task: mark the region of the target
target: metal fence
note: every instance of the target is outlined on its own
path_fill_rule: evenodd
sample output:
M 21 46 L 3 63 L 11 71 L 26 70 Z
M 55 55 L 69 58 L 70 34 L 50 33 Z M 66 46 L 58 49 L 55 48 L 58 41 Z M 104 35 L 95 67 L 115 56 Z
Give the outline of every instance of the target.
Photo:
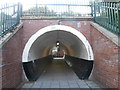
M 23 18 L 25 16 L 29 16 L 44 17 L 50 17 L 48 18 L 53 17 L 75 17 L 86 16 L 90 16 L 92 15 L 91 6 L 90 4 L 86 5 L 88 4 L 84 5 L 86 4 L 83 5 L 73 4 L 36 4 L 32 5 L 29 6 L 32 6 L 28 8 L 30 9 L 25 10 L 25 8 L 23 5 L 23 9 L 24 9 L 22 14 Z
M 98 3 L 90 4 L 91 3 L 85 4 L 80 4 L 82 5 L 76 4 L 38 4 L 30 5 L 30 7 L 28 8 L 24 8 L 24 6 L 22 10 L 22 7 L 20 3 L 16 4 L 10 5 L 7 4 L 1 7 L 0 12 L 0 36 L 1 36 L 5 35 L 8 31 L 12 30 L 20 21 L 20 17 L 29 16 L 44 18 L 45 17 L 51 18 L 56 17 L 64 18 L 69 17 L 74 18 L 84 16 L 94 16 L 94 21 L 102 26 L 106 28 L 112 32 L 118 35 L 120 35 L 120 3 L 102 2 L 96 2 Z
M 14 29 L 14 28 L 18 23 L 19 25 L 20 17 L 20 4 L 19 3 L 17 4 L 13 4 L 9 5 L 11 4 L 6 4 L 2 6 L 1 5 L 0 12 L 0 36 L 3 36 L 8 32 L 13 29 Z
M 106 28 L 112 32 L 120 36 L 120 3 L 105 2 L 97 2 L 95 3 L 94 4 L 94 18 L 95 22 Z

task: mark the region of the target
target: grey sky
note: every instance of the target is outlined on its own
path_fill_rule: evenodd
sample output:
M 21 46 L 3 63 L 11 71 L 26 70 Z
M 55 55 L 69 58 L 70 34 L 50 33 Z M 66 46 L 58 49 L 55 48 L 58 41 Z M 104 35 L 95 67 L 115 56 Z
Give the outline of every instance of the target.
M 92 0 L 0 0 L 1 5 L 2 4 L 8 2 L 6 3 L 11 3 L 20 2 L 24 4 L 35 4 L 36 2 L 36 1 L 40 4 L 83 4 L 90 3 L 88 2 Z

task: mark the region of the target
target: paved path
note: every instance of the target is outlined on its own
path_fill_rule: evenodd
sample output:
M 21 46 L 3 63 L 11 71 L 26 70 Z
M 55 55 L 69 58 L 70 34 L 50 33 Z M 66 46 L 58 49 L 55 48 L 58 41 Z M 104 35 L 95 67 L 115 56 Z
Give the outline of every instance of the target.
M 47 89 L 54 88 L 79 88 L 77 89 L 82 88 L 89 88 L 89 90 L 91 90 L 93 88 L 100 88 L 99 86 L 92 81 L 80 80 L 70 67 L 66 64 L 64 60 L 53 60 L 52 64 L 49 66 L 48 66 L 47 70 L 43 72 L 43 73 L 39 78 L 37 81 L 33 82 L 25 83 L 22 88 L 49 88 Z

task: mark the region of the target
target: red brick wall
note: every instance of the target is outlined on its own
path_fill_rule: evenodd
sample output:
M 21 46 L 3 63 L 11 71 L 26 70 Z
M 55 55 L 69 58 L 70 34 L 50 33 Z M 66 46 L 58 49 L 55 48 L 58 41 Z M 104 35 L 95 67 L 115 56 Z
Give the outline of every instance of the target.
M 50 25 L 54 25 L 58 24 L 59 20 L 23 20 L 23 28 L 20 29 L 7 43 L 3 46 L 2 51 L 2 56 L 3 54 L 2 59 L 3 59 L 2 62 L 2 66 L 1 64 L 0 68 L 2 68 L 2 76 L 0 78 L 2 77 L 2 87 L 5 88 L 14 88 L 18 86 L 19 86 L 22 81 L 22 52 L 24 47 L 26 43 L 33 34 L 42 28 L 43 28 Z M 90 34 L 86 34 L 89 33 L 90 25 L 90 21 L 85 21 L 87 22 L 86 25 L 83 25 L 84 21 L 79 20 L 77 21 L 61 21 L 61 24 L 64 25 L 70 26 L 77 29 L 78 30 L 79 30 L 84 33 L 85 33 L 86 37 L 90 36 L 88 35 Z M 79 28 L 77 28 L 77 22 L 80 22 L 81 23 L 81 27 Z M 87 33 L 86 32 L 87 29 Z
M 100 32 L 90 25 L 90 21 L 92 20 L 64 20 L 59 22 L 61 23 L 59 24 L 69 26 L 74 28 L 79 31 L 82 32 L 87 39 L 91 45 L 92 46 L 95 58 L 94 63 L 93 78 L 93 79 L 101 84 L 105 87 L 111 88 L 115 88 L 118 87 L 118 48 L 120 48 L 116 46 L 116 45 L 103 35 Z M 58 24 L 59 20 L 23 20 L 24 24 L 23 32 L 24 34 L 23 39 L 24 45 L 30 37 L 31 36 L 40 29 L 47 26 L 51 25 L 55 25 Z M 78 28 L 76 24 L 80 22 L 80 27 Z
M 22 44 L 22 39 L 21 34 L 22 34 L 21 32 L 23 31 L 19 30 L 6 44 L 2 47 L 2 60 L 3 58 L 2 63 L 2 88 L 14 88 L 21 84 L 22 80 L 22 56 L 21 58 L 22 52 L 22 48 L 21 50 L 22 45 L 21 42 Z
M 103 35 L 97 30 L 92 26 L 91 27 L 91 42 L 92 40 L 91 44 L 93 49 L 94 55 L 95 60 L 94 61 L 93 78 L 96 81 L 100 83 L 104 86 L 110 88 L 117 88 L 118 86 L 118 51 L 120 48 L 107 38 Z
M 100 83 L 104 86 L 114 88 L 118 87 L 118 47 L 103 35 L 93 27 L 90 24 L 90 20 L 70 20 L 65 20 L 60 22 L 61 25 L 64 25 L 72 27 L 78 30 L 83 33 L 90 43 L 93 49 L 95 58 L 94 63 L 93 75 L 92 75 L 94 80 Z M 3 58 L 2 71 L 3 69 L 2 76 L 3 84 L 2 84 L 4 88 L 7 88 L 12 87 L 10 88 L 17 87 L 22 81 L 22 59 L 21 54 L 22 56 L 22 51 L 26 43 L 33 34 L 42 28 L 50 25 L 54 25 L 58 24 L 59 20 L 22 20 L 23 22 L 23 28 L 16 33 L 4 46 L 2 50 Z M 80 22 L 81 27 L 77 27 L 77 23 L 79 23 Z
M 39 30 L 47 26 L 52 25 L 58 25 L 59 20 L 60 19 L 56 20 L 52 19 L 54 20 L 22 20 L 24 25 L 23 28 L 24 26 L 23 31 L 23 41 L 24 45 L 25 45 L 29 38 L 35 33 Z M 84 34 L 89 41 L 90 41 L 90 20 L 85 19 L 87 20 L 83 20 L 79 19 L 81 20 L 60 20 L 60 24 L 63 25 L 69 26 L 75 28 L 77 30 L 78 30 Z M 78 24 L 80 21 L 81 27 L 78 28 L 77 26 L 77 22 Z M 85 23 L 87 24 L 84 24 Z

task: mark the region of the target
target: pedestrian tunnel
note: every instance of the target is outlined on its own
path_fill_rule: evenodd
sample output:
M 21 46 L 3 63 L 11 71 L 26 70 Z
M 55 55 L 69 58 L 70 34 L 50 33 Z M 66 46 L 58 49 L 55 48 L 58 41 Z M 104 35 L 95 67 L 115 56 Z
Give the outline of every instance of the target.
M 31 37 L 26 44 L 24 49 L 23 52 L 22 58 L 23 66 L 26 76 L 30 81 L 36 80 L 42 73 L 46 68 L 49 64 L 50 65 L 53 59 L 52 51 L 54 47 L 57 47 L 57 42 L 59 42 L 59 51 L 64 51 L 65 57 L 64 59 L 65 61 L 73 70 L 78 76 L 81 79 L 88 79 L 90 74 L 92 70 L 94 57 L 93 56 L 93 52 L 91 47 L 88 41 L 82 33 L 71 27 L 62 25 L 51 25 L 53 26 L 48 26 L 44 28 L 43 28 L 38 31 L 33 35 Z M 58 58 L 61 55 L 57 55 Z

